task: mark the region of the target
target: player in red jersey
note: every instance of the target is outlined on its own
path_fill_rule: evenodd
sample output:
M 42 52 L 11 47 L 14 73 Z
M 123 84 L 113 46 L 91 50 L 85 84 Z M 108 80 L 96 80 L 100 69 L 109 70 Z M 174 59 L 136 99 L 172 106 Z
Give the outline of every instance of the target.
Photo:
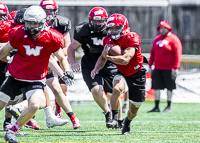
M 114 129 L 117 124 L 117 121 L 120 104 L 119 99 L 121 94 L 125 92 L 125 91 L 129 91 L 129 109 L 126 117 L 124 123 L 122 130 L 122 134 L 130 134 L 130 124 L 132 120 L 137 116 L 138 110 L 141 105 L 145 100 L 145 83 L 146 79 L 145 72 L 146 71 L 143 67 L 143 55 L 141 54 L 141 50 L 140 46 L 141 40 L 139 36 L 136 32 L 129 32 L 129 26 L 127 18 L 123 15 L 117 13 L 110 16 L 107 21 L 107 27 L 106 25 L 107 35 L 103 40 L 104 49 L 95 66 L 91 73 L 91 77 L 94 78 L 97 73 L 98 75 L 99 70 L 103 68 L 105 63 L 107 60 L 111 61 L 116 64 L 118 70 L 118 74 L 114 77 L 113 82 L 113 90 L 111 100 L 111 105 L 113 117 L 112 125 Z M 110 44 L 119 45 L 124 51 L 123 55 L 117 56 L 108 56 L 108 45 Z
M 8 17 L 9 11 L 7 7 L 4 3 L 0 2 L 0 50 L 8 41 L 8 33 L 11 28 L 12 26 L 13 28 L 13 20 L 8 20 Z M 6 76 L 5 78 L 5 71 L 7 64 L 7 55 L 5 56 L 0 61 L 0 86 L 2 85 L 4 80 L 5 80 Z M 5 115 L 5 120 L 3 124 L 3 128 L 4 130 L 8 130 L 11 126 L 11 115 L 6 112 Z M 17 101 L 17 99 L 14 101 L 9 102 L 9 104 L 15 104 Z
M 20 103 L 15 104 L 17 100 L 13 102 L 14 101 L 9 101 L 9 102 L 6 107 L 6 117 L 4 123 L 4 130 L 8 130 L 11 125 L 11 115 L 7 114 L 7 112 L 13 115 L 16 120 L 24 110 L 28 107 L 28 103 L 25 96 L 23 96 L 23 101 L 21 102 L 17 101 Z M 48 93 L 45 86 L 44 88 L 46 100 L 46 104 L 47 104 L 44 110 L 46 117 L 46 123 L 47 127 L 48 127 L 60 126 L 70 122 L 66 119 L 57 118 L 53 113 L 53 110 L 52 110 L 50 101 Z M 23 17 L 25 10 L 26 12 L 26 8 L 19 9 L 14 19 L 14 26 L 21 25 L 25 24 L 24 23 L 24 19 Z M 52 71 L 54 71 L 61 77 L 65 76 L 64 75 L 62 71 L 54 59 L 55 58 L 50 58 L 49 62 L 49 66 L 55 70 Z M 33 129 L 38 130 L 40 127 L 34 119 L 33 117 L 29 122 L 25 124 L 25 126 Z M 13 49 L 10 53 L 12 55 L 16 53 L 17 49 Z M 19 93 L 20 95 L 22 94 L 20 93 Z M 13 105 L 14 104 L 16 105 Z
M 56 76 L 50 71 L 47 76 L 47 84 L 51 89 L 53 92 L 55 96 L 56 101 L 55 102 L 56 109 L 55 113 L 58 117 L 62 117 L 62 109 L 63 109 L 70 119 L 73 125 L 73 128 L 76 129 L 81 127 L 80 122 L 76 115 L 74 113 L 68 100 L 65 96 L 67 95 L 67 85 L 58 79 L 58 77 Z M 47 19 L 46 21 L 48 25 L 62 33 L 64 37 L 64 44 L 62 48 L 62 49 L 64 53 L 66 57 L 67 55 L 67 49 L 71 42 L 69 30 L 71 29 L 71 24 L 70 20 L 66 17 L 65 17 L 58 15 L 57 16 L 58 8 L 58 7 L 55 0 L 41 0 L 40 5 L 45 11 L 47 15 Z
M 67 79 L 68 81 L 72 81 L 74 77 L 69 71 L 70 69 L 68 61 L 65 58 L 61 48 L 63 45 L 63 35 L 57 31 L 45 25 L 46 19 L 46 14 L 44 10 L 39 6 L 31 6 L 25 11 L 24 15 L 25 25 L 16 26 L 10 30 L 9 35 L 9 42 L 1 49 L 0 54 L 0 59 L 6 55 L 14 47 L 18 50 L 13 59 L 8 68 L 9 75 L 1 87 L 0 92 L 0 111 L 4 108 L 10 99 L 14 99 L 17 91 L 18 93 L 23 89 L 25 92 L 26 97 L 28 101 L 28 107 L 21 115 L 18 119 L 14 126 L 5 134 L 4 139 L 9 142 L 16 142 L 15 132 L 21 128 L 25 124 L 30 120 L 38 109 L 46 106 L 46 101 L 44 93 L 45 79 L 47 74 L 49 58 L 52 53 L 57 57 L 65 72 L 65 76 L 63 78 Z
M 160 33 L 159 35 L 155 37 L 150 54 L 149 67 L 151 73 L 151 68 L 154 63 L 155 68 L 152 72 L 152 88 L 155 89 L 155 107 L 151 110 L 147 112 L 160 112 L 159 106 L 160 98 L 160 90 L 164 89 L 165 87 L 167 90 L 167 105 L 163 112 L 171 112 L 171 107 L 172 91 L 177 88 L 176 87 L 175 81 L 176 79 L 177 73 L 181 63 L 182 47 L 181 41 L 180 40 L 177 35 L 176 35 L 171 32 L 172 30 L 171 26 L 170 26 L 168 21 L 162 20 L 157 28 L 157 29 Z

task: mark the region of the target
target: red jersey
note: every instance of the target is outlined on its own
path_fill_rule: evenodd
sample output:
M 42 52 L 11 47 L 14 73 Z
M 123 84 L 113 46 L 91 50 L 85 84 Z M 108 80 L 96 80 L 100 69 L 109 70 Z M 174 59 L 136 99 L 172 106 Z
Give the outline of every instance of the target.
M 165 36 L 159 35 L 155 37 L 151 51 L 149 63 L 149 67 L 151 67 L 154 62 L 155 68 L 155 69 L 166 70 L 177 69 L 180 67 L 181 61 L 182 49 L 182 45 L 180 40 L 175 34 L 171 33 L 170 35 Z
M 13 26 L 13 22 L 14 24 L 13 20 L 1 20 L 0 23 L 0 43 L 4 43 L 8 42 L 8 34 L 10 30 Z
M 22 80 L 41 80 L 45 78 L 47 74 L 48 63 L 49 61 L 50 55 L 58 50 L 62 47 L 64 42 L 63 35 L 59 32 L 58 31 L 51 28 L 47 27 L 46 28 L 37 39 L 34 39 L 29 35 L 25 32 L 23 24 L 15 27 L 11 29 L 9 33 L 9 37 L 10 45 L 15 48 L 19 50 L 18 51 L 14 56 L 13 60 L 9 66 L 8 65 L 8 69 L 10 73 L 14 78 Z
M 118 45 L 123 49 L 125 49 L 129 47 L 138 47 L 138 49 L 133 57 L 127 65 L 122 65 L 116 64 L 118 71 L 124 74 L 124 76 L 130 76 L 134 74 L 140 70 L 142 68 L 143 64 L 143 56 L 141 52 L 140 43 L 141 45 L 141 39 L 139 35 L 135 32 L 130 32 L 128 33 L 119 39 L 115 41 L 110 38 L 110 36 L 106 36 L 104 39 L 103 44 L 104 47 L 107 44 L 113 44 Z
M 14 21 L 12 20 L 0 20 L 0 43 L 4 43 L 8 42 L 8 34 L 10 30 L 14 25 Z M 0 60 L 0 63 L 7 63 L 5 62 Z

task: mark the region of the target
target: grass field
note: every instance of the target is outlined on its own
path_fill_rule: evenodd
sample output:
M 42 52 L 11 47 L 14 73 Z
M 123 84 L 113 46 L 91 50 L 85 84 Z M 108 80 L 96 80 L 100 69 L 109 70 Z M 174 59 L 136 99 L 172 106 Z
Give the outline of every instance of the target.
M 132 121 L 131 126 L 131 135 L 122 135 L 120 130 L 111 129 L 107 129 L 105 125 L 105 119 L 100 108 L 93 102 L 90 104 L 72 104 L 72 107 L 76 115 L 77 115 L 81 122 L 82 128 L 75 130 L 73 130 L 71 122 L 61 127 L 47 128 L 45 124 L 45 116 L 43 110 L 39 110 L 36 115 L 36 119 L 41 128 L 40 130 L 35 130 L 29 129 L 24 127 L 21 131 L 26 132 L 30 135 L 22 136 L 17 136 L 18 143 L 19 142 L 66 142 L 75 143 L 79 142 L 83 143 L 112 142 L 120 142 L 124 143 L 125 142 L 130 143 L 137 142 L 156 143 L 154 142 L 162 143 L 175 142 L 196 143 L 200 142 L 200 104 L 188 103 L 172 103 L 172 113 L 147 113 L 148 110 L 152 109 L 154 105 L 154 101 L 146 101 L 142 106 L 139 111 L 138 116 Z M 4 142 L 3 138 L 5 133 L 2 128 L 4 117 L 4 110 L 0 112 L 0 142 Z M 165 102 L 161 102 L 160 107 L 161 111 L 165 108 L 166 104 Z M 62 117 L 69 119 L 66 114 Z M 127 116 L 123 113 L 123 117 Z

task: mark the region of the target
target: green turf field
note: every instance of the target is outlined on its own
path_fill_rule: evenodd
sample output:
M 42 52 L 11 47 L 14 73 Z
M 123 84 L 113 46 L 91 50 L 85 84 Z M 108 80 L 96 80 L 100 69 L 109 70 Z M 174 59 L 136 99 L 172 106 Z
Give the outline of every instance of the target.
M 86 143 L 109 142 L 125 142 L 130 143 L 137 142 L 156 143 L 154 142 L 165 143 L 183 142 L 190 143 L 196 143 L 200 142 L 200 104 L 188 103 L 172 103 L 172 113 L 145 113 L 149 110 L 152 109 L 154 105 L 154 101 L 146 101 L 141 107 L 138 116 L 132 121 L 131 126 L 131 135 L 122 135 L 120 130 L 111 129 L 107 129 L 105 125 L 105 119 L 103 114 L 99 107 L 95 103 L 91 104 L 72 104 L 72 107 L 76 115 L 77 115 L 81 122 L 82 127 L 76 130 L 73 130 L 71 122 L 61 127 L 47 128 L 45 124 L 45 116 L 43 110 L 39 110 L 36 115 L 36 120 L 42 129 L 38 130 L 34 130 L 23 127 L 22 131 L 27 132 L 29 135 L 17 137 L 18 142 L 66 142 L 75 143 L 79 142 Z M 3 138 L 5 133 L 3 130 L 2 126 L 4 118 L 4 110 L 0 112 L 0 142 L 4 142 Z M 166 104 L 165 102 L 161 102 L 160 107 L 161 111 L 165 108 Z M 62 118 L 68 118 L 65 114 Z M 127 116 L 123 113 L 123 117 Z

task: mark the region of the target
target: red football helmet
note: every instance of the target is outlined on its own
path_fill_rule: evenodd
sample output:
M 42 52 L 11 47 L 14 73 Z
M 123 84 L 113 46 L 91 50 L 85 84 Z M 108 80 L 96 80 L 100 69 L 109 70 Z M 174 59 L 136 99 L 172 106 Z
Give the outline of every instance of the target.
M 116 40 L 125 35 L 126 33 L 130 31 L 130 30 L 127 18 L 124 15 L 117 13 L 112 15 L 108 18 L 107 22 L 106 31 L 107 31 L 107 35 L 111 36 L 112 39 Z
M 104 8 L 100 7 L 94 7 L 89 13 L 89 25 L 91 29 L 95 32 L 100 32 L 104 30 L 106 26 L 106 22 L 108 17 L 107 11 Z
M 8 18 L 9 11 L 7 6 L 5 6 L 7 5 L 1 2 L 0 3 L 0 20 L 7 20 Z
M 16 10 L 11 12 L 10 13 L 10 17 L 11 15 L 10 19 L 14 19 L 15 16 L 17 12 Z
M 58 7 L 55 1 L 56 0 L 42 0 L 40 3 L 40 5 L 45 11 L 47 15 L 47 20 L 50 21 L 54 19 L 55 18 L 58 11 Z

